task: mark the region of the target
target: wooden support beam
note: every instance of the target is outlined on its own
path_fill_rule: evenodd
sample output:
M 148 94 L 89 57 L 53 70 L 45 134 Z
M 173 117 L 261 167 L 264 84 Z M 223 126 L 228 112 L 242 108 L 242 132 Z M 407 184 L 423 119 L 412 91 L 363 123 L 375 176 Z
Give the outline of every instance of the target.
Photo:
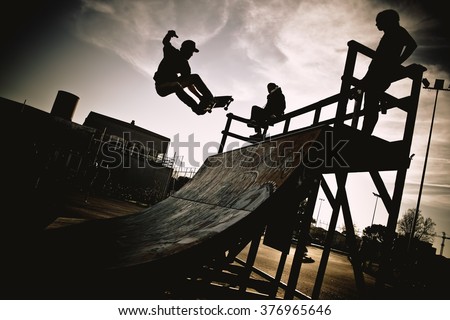
M 271 294 L 270 292 L 270 297 L 272 298 L 276 298 L 276 296 L 278 289 L 280 286 L 281 279 L 285 265 L 287 258 L 288 253 L 281 252 L 280 260 L 278 266 L 277 271 L 275 277 L 272 281 L 272 284 L 273 288 Z
M 249 283 L 250 277 L 256 258 L 259 247 L 261 236 L 260 232 L 258 235 L 252 240 L 250 248 L 243 273 L 240 275 L 239 288 L 239 292 L 241 293 L 245 293 Z
M 380 266 L 376 279 L 376 284 L 377 288 L 383 289 L 387 279 L 389 275 L 392 271 L 392 267 L 390 262 L 390 258 L 391 250 L 395 236 L 395 232 L 397 225 L 402 196 L 406 177 L 407 170 L 406 168 L 397 171 L 396 179 L 391 204 L 388 209 L 389 215 L 382 250 Z
M 334 236 L 334 232 L 336 228 L 338 218 L 341 204 L 337 200 L 330 203 L 333 209 L 331 218 L 323 250 L 322 256 L 320 262 L 316 279 L 312 295 L 312 299 L 319 299 L 320 292 L 324 277 L 328 260 L 330 255 L 331 247 Z M 341 197 L 341 193 L 346 191 L 341 187 L 345 184 L 347 177 L 348 173 L 344 173 L 340 178 L 340 185 L 339 183 L 335 198 L 338 199 Z M 326 194 L 332 191 L 327 187 L 327 191 L 324 190 Z
M 392 200 L 379 173 L 378 171 L 370 171 L 370 174 L 379 194 L 383 202 L 383 203 L 389 214 L 391 213 L 393 209 L 392 204 L 393 206 Z
M 363 272 L 361 262 L 358 251 L 358 247 L 357 243 L 352 219 L 347 194 L 345 188 L 345 184 L 346 176 L 342 176 L 342 174 L 337 174 L 338 187 L 342 190 L 337 201 L 341 203 L 346 231 L 346 241 L 350 251 L 351 263 L 353 268 L 355 279 L 356 288 L 361 296 L 365 296 L 365 286 Z
M 300 234 L 297 244 L 293 259 L 289 277 L 285 294 L 284 299 L 293 299 L 298 281 L 299 276 L 303 258 L 304 254 L 304 248 L 306 245 L 306 239 L 309 234 L 310 227 L 315 205 L 317 198 L 320 183 L 320 179 L 315 179 L 311 185 L 310 192 L 308 197 L 308 201 L 306 209 L 302 223 Z
M 321 185 L 323 192 L 324 190 L 325 196 L 326 196 L 329 203 L 332 208 L 336 205 L 337 205 L 335 197 L 334 197 L 332 192 L 325 179 L 322 176 Z

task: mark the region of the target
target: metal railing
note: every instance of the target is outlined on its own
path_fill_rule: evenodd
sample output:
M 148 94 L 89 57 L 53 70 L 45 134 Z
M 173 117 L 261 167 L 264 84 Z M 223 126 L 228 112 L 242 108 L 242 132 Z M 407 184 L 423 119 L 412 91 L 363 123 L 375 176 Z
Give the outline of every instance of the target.
M 373 59 L 375 51 L 353 40 L 348 42 L 348 50 L 341 86 L 340 92 L 317 102 L 285 114 L 273 120 L 268 124 L 271 126 L 284 122 L 283 134 L 296 130 L 306 129 L 311 127 L 340 124 L 351 119 L 351 126 L 357 128 L 359 119 L 364 116 L 365 112 L 361 109 L 362 95 L 362 91 L 358 89 L 361 80 L 354 76 L 356 61 L 358 53 Z M 403 140 L 410 144 L 412 137 L 417 109 L 417 102 L 420 91 L 420 85 L 423 73 L 427 69 L 421 65 L 413 64 L 406 67 L 400 66 L 398 76 L 394 81 L 409 78 L 413 80 L 411 95 L 403 98 L 397 98 L 385 92 L 382 98 L 386 109 L 398 108 L 408 113 Z M 222 138 L 219 149 L 219 153 L 223 152 L 226 141 L 229 136 L 243 141 L 251 142 L 251 139 L 230 131 L 233 120 L 246 124 L 250 123 L 250 119 L 248 119 L 229 113 L 225 127 L 222 133 Z M 301 128 L 291 129 L 291 120 L 298 117 L 304 116 L 313 112 L 313 119 L 310 125 L 305 126 Z M 335 117 L 325 119 L 321 119 L 322 109 L 336 103 L 336 110 Z M 347 107 L 349 100 L 355 100 L 354 108 L 349 112 Z

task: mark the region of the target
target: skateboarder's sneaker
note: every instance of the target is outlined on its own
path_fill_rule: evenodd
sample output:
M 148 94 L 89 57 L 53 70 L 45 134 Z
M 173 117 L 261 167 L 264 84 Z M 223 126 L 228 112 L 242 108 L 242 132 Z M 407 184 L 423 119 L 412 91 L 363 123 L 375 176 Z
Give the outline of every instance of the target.
M 256 133 L 256 134 L 249 136 L 250 139 L 254 141 L 262 141 L 264 139 L 264 135 L 260 133 Z
M 255 128 L 259 127 L 259 126 L 255 120 L 251 120 L 247 125 L 248 127 Z
M 199 106 L 205 110 L 211 110 L 214 105 L 215 101 L 214 102 L 214 97 L 203 97 L 200 102 L 199 105 Z
M 207 110 L 199 106 L 195 107 L 193 107 L 191 108 L 193 112 L 197 114 L 198 115 L 204 115 L 207 111 Z

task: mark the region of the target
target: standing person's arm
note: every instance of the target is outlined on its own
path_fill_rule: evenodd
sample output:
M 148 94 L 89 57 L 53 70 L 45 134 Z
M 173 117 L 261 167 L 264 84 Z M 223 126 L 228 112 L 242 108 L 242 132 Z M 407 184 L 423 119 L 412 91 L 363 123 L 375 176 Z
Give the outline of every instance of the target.
M 417 47 L 417 43 L 416 42 L 409 33 L 405 30 L 404 35 L 405 39 L 405 45 L 403 50 L 399 58 L 399 64 L 401 64 L 405 61 L 410 57 Z

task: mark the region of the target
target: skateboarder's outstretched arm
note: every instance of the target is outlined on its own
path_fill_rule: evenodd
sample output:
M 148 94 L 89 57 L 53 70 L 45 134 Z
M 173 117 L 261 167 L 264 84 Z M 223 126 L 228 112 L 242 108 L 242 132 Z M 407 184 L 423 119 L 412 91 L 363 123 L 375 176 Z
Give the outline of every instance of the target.
M 173 30 L 169 30 L 166 35 L 163 39 L 163 41 L 162 42 L 164 46 L 171 45 L 170 41 L 172 37 L 174 37 L 178 38 L 178 37 L 175 31 Z

